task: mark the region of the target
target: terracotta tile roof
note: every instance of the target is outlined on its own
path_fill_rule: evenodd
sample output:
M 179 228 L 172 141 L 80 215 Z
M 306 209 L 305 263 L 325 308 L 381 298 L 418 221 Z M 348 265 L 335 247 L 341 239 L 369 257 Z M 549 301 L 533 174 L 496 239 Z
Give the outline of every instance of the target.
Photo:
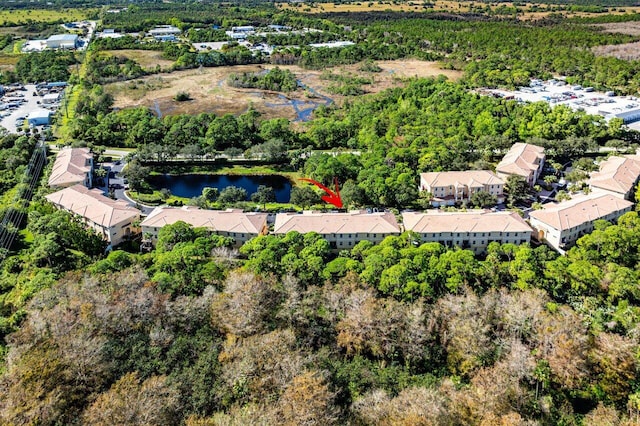
M 610 194 L 599 192 L 595 192 L 588 195 L 575 197 L 574 199 L 555 204 L 546 204 L 542 210 L 537 210 L 530 213 L 530 218 L 537 220 L 550 226 L 560 231 L 570 229 L 588 222 L 591 222 L 603 218 L 612 213 L 620 211 L 631 207 L 633 203 Z
M 101 191 L 97 189 L 91 190 L 80 184 L 75 185 L 48 195 L 45 198 L 52 203 L 81 216 L 94 223 L 108 228 L 112 226 L 123 222 L 127 220 L 133 220 L 139 217 L 140 211 L 120 200 L 114 200 L 103 195 Z
M 496 171 L 505 174 L 514 174 L 528 177 L 532 171 L 537 170 L 541 159 L 545 157 L 544 152 L 544 148 L 526 143 L 515 143 L 496 167 Z
M 267 213 L 245 213 L 238 209 L 230 209 L 222 211 L 218 210 L 207 210 L 189 206 L 185 206 L 181 208 L 167 207 L 156 207 L 144 220 L 141 224 L 142 227 L 160 227 L 182 221 L 194 227 L 204 227 L 214 231 L 244 233 L 251 234 L 259 234 L 266 225 Z
M 406 212 L 402 214 L 405 229 L 420 233 L 481 232 L 532 232 L 531 228 L 516 212 L 494 212 L 486 210 L 476 210 L 478 211 L 456 212 L 444 212 L 436 211 L 423 213 L 415 212 Z
M 633 188 L 640 175 L 640 156 L 636 155 L 631 155 L 627 156 L 612 156 L 600 164 L 599 172 L 592 173 L 588 183 L 593 187 L 599 188 L 622 194 L 628 194 Z
M 287 213 L 277 214 L 274 226 L 274 234 L 284 234 L 291 231 L 296 231 L 301 233 L 316 232 L 320 234 L 344 234 L 383 233 L 392 234 L 401 232 L 400 228 L 394 215 L 389 212 L 368 213 L 364 211 L 352 211 L 345 213 L 333 213 L 311 212 L 306 211 L 301 214 L 297 213 Z
M 67 148 L 58 152 L 49 180 L 49 186 L 54 187 L 58 187 L 69 186 L 78 183 L 83 183 L 87 174 L 91 172 L 91 160 L 93 157 L 88 148 Z
M 505 182 L 494 173 L 486 170 L 471 170 L 469 171 L 428 172 L 420 174 L 421 182 L 424 182 L 431 187 L 438 187 L 466 185 L 470 187 L 475 187 L 487 185 L 504 185 Z

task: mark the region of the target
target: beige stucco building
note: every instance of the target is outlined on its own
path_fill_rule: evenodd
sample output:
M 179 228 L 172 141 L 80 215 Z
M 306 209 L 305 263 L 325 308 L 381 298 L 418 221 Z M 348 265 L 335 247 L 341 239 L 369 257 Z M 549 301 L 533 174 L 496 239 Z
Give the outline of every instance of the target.
M 515 212 L 494 212 L 487 210 L 477 210 L 462 212 L 449 212 L 431 211 L 423 213 L 415 212 L 406 212 L 402 214 L 405 230 L 419 234 L 422 242 L 437 242 L 447 247 L 458 247 L 471 250 L 476 254 L 484 253 L 491 242 L 520 244 L 530 243 L 532 228 Z
M 503 192 L 505 182 L 494 173 L 486 170 L 471 170 L 466 171 L 430 172 L 420 174 L 420 190 L 430 192 L 433 196 L 431 204 L 436 207 L 468 202 L 474 193 L 483 191 L 495 196 L 500 204 L 505 201 Z
M 138 232 L 137 223 L 140 219 L 140 211 L 122 201 L 105 197 L 99 189 L 89 189 L 79 183 L 46 196 L 46 199 L 60 209 L 66 210 L 81 218 L 85 225 L 103 237 L 113 248 Z
M 84 185 L 89 188 L 92 186 L 93 160 L 93 155 L 88 148 L 64 148 L 58 152 L 48 182 L 49 186 L 53 188 L 63 188 L 78 184 Z
M 366 240 L 378 243 L 388 236 L 397 236 L 401 234 L 401 229 L 394 215 L 389 212 L 377 212 L 369 213 L 365 211 L 352 211 L 345 213 L 330 213 L 306 211 L 302 213 L 282 213 L 276 215 L 273 234 L 280 235 L 293 231 L 304 233 L 314 232 L 318 233 L 329 242 L 331 248 L 335 250 L 352 249 L 359 241 Z
M 602 192 L 594 192 L 588 195 L 578 196 L 570 200 L 555 204 L 546 204 L 543 209 L 531 212 L 529 216 L 529 222 L 536 232 L 535 234 L 538 240 L 546 242 L 559 251 L 563 252 L 572 245 L 582 236 L 593 231 L 593 225 L 596 220 L 614 221 L 626 212 L 631 211 L 633 203 L 613 194 Z
M 497 175 L 505 180 L 511 175 L 515 175 L 523 177 L 530 186 L 534 186 L 543 169 L 545 159 L 544 148 L 526 143 L 515 143 L 505 155 L 500 163 L 496 167 L 496 171 Z
M 239 209 L 215 210 L 208 210 L 190 206 L 185 206 L 181 208 L 169 207 L 157 207 L 141 223 L 142 232 L 153 241 L 157 240 L 158 234 L 162 227 L 182 221 L 194 227 L 203 227 L 219 235 L 234 238 L 237 247 L 260 234 L 266 234 L 268 230 L 267 223 L 267 214 L 251 212 L 246 213 Z
M 629 155 L 625 156 L 612 156 L 600 163 L 598 172 L 592 173 L 588 182 L 591 188 L 603 190 L 626 199 L 630 199 L 634 189 L 640 177 L 640 156 L 636 155 Z

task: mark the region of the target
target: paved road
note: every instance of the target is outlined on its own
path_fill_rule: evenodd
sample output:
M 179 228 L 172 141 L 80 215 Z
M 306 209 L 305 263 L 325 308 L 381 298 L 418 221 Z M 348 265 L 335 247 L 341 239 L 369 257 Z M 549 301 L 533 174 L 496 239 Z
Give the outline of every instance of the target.
M 103 163 L 104 167 L 108 168 L 109 172 L 108 176 L 105 180 L 105 185 L 99 188 L 106 193 L 109 193 L 108 186 L 115 185 L 114 194 L 116 199 L 124 201 L 133 206 L 140 208 L 144 215 L 148 215 L 154 208 L 153 206 L 142 205 L 129 198 L 126 194 L 124 178 L 122 177 L 121 173 L 126 163 L 119 161 L 112 163 Z

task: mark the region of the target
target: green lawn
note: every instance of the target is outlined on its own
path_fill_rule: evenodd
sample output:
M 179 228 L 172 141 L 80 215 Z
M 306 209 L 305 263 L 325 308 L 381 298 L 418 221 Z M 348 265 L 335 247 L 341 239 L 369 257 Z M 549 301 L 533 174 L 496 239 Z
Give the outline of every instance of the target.
M 55 22 L 60 21 L 67 22 L 78 21 L 86 19 L 93 15 L 97 9 L 88 9 L 70 8 L 61 10 L 39 9 L 11 10 L 0 10 L 0 26 L 4 26 L 23 25 L 29 22 Z

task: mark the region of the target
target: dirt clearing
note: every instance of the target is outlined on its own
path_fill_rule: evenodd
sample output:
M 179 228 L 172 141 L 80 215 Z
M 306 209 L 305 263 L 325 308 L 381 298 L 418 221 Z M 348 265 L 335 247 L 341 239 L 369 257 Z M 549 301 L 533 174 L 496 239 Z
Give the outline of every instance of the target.
M 634 21 L 627 22 L 621 22 L 611 23 L 597 24 L 593 25 L 594 27 L 601 28 L 604 32 L 625 34 L 627 35 L 636 36 L 640 35 L 640 22 Z
M 628 60 L 635 60 L 640 59 L 640 42 L 634 42 L 632 43 L 628 43 L 617 45 L 609 45 L 597 46 L 592 49 L 594 53 L 599 56 L 606 56 L 615 57 L 619 59 Z
M 169 69 L 175 61 L 164 59 L 161 51 L 147 50 L 140 50 L 130 49 L 128 50 L 108 50 L 103 52 L 116 57 L 125 57 L 135 61 L 143 68 L 149 69 L 154 68 L 158 65 L 163 69 Z
M 245 65 L 236 66 L 194 69 L 150 76 L 126 82 L 111 83 L 105 86 L 106 91 L 112 94 L 115 99 L 114 107 L 123 108 L 142 106 L 150 108 L 159 116 L 180 114 L 195 114 L 206 112 L 222 115 L 227 113 L 240 114 L 246 111 L 251 106 L 262 113 L 263 118 L 272 118 L 283 117 L 293 121 L 303 121 L 309 118 L 311 111 L 318 106 L 334 102 L 340 105 L 346 97 L 328 92 L 327 88 L 332 82 L 321 78 L 323 71 L 308 70 L 295 66 L 280 66 L 293 72 L 304 87 L 289 93 L 280 93 L 254 89 L 241 89 L 230 87 L 225 83 L 231 73 L 256 72 L 276 67 L 272 65 Z M 403 85 L 403 78 L 436 76 L 442 74 L 453 80 L 460 78 L 462 72 L 439 69 L 437 63 L 415 60 L 377 61 L 382 71 L 378 73 L 372 73 L 359 70 L 361 63 L 327 70 L 333 73 L 372 78 L 374 83 L 361 86 L 368 93 L 376 93 L 388 88 Z M 174 99 L 178 92 L 187 92 L 193 100 L 180 102 Z

